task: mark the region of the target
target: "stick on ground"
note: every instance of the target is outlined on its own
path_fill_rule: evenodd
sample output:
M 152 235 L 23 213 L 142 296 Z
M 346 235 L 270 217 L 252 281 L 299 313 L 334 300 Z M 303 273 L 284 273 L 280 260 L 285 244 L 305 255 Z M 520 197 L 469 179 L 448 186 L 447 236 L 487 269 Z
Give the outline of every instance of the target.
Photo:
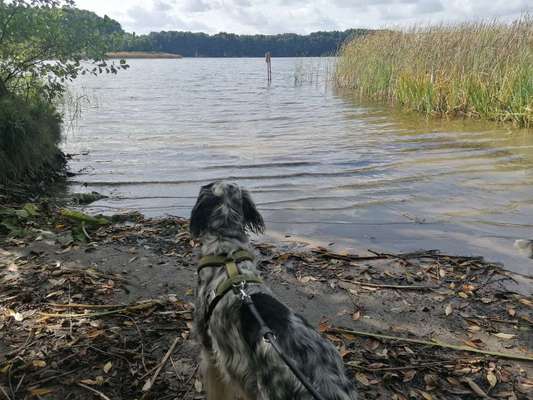
M 152 378 L 148 379 L 142 388 L 143 392 L 148 392 L 151 388 L 155 382 L 155 381 L 161 370 L 168 360 L 173 352 L 179 340 L 179 336 L 177 336 L 169 349 L 159 364 L 159 365 Z
M 87 385 L 80 383 L 78 383 L 78 386 L 82 387 L 90 391 L 91 391 L 101 397 L 102 399 L 107 400 L 111 400 L 111 399 L 101 392 Z
M 338 333 L 359 336 L 374 337 L 374 338 L 412 343 L 444 348 L 453 349 L 453 350 L 470 352 L 487 355 L 503 358 L 512 359 L 530 362 L 533 362 L 533 357 L 521 355 L 476 349 L 471 347 L 458 345 L 454 345 L 438 341 L 427 341 L 419 339 L 415 339 L 399 337 L 368 332 L 351 330 L 342 328 L 329 327 L 325 332 L 332 333 Z

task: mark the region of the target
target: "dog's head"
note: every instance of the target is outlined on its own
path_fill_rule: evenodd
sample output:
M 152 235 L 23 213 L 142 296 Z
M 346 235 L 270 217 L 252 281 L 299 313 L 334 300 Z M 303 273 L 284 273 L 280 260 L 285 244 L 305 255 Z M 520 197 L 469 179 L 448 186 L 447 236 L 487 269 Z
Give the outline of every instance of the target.
M 191 214 L 190 229 L 192 237 L 198 238 L 207 233 L 235 237 L 241 237 L 245 235 L 246 229 L 255 233 L 262 233 L 264 230 L 264 222 L 249 194 L 246 190 L 242 189 L 236 184 L 219 181 L 203 186 L 200 190 L 199 196 Z

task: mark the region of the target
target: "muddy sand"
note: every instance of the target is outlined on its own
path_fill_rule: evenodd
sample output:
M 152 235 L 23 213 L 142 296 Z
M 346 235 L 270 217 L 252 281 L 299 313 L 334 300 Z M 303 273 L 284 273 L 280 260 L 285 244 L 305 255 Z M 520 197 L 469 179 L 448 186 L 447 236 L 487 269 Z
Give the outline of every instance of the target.
M 0 399 L 205 399 L 197 362 L 198 349 L 190 337 L 192 303 L 196 269 L 195 246 L 188 233 L 188 221 L 181 219 L 146 219 L 136 213 L 103 225 L 84 224 L 41 206 L 38 212 L 15 215 L 0 237 Z M 514 291 L 512 287 L 531 287 L 530 279 L 507 272 L 499 266 L 478 258 L 447 256 L 434 251 L 405 254 L 382 254 L 369 252 L 359 255 L 332 252 L 325 248 L 300 244 L 278 245 L 254 242 L 264 279 L 282 301 L 304 316 L 337 346 L 363 399 L 533 399 L 533 360 L 532 347 L 533 300 L 527 293 Z

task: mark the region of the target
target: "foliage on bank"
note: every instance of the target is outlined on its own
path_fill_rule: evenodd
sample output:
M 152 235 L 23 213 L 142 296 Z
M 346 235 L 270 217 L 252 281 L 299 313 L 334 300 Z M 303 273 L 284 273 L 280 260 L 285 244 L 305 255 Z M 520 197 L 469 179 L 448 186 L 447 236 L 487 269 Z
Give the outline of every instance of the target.
M 82 74 L 116 73 L 119 69 L 128 68 L 124 61 L 117 64 L 105 62 L 105 52 L 114 46 L 115 40 L 123 34 L 119 24 L 108 18 L 100 18 L 96 14 L 75 9 L 71 0 L 19 0 L 9 1 L 0 0 L 0 183 L 5 187 L 11 183 L 32 182 L 44 180 L 65 165 L 58 147 L 61 131 L 61 118 L 54 104 L 64 95 L 65 84 Z
M 63 167 L 64 163 L 62 155 L 57 146 L 61 136 L 61 118 L 53 106 L 39 98 L 27 101 L 15 96 L 0 97 L 0 183 L 5 185 L 11 182 L 18 182 L 33 181 Z
M 356 38 L 343 47 L 336 70 L 336 82 L 339 87 L 353 90 L 363 97 L 387 101 L 393 104 L 423 113 L 450 116 L 462 116 L 512 122 L 518 126 L 533 127 L 533 18 L 527 15 L 509 24 L 494 22 L 481 22 L 425 27 L 414 27 L 405 31 L 382 31 Z

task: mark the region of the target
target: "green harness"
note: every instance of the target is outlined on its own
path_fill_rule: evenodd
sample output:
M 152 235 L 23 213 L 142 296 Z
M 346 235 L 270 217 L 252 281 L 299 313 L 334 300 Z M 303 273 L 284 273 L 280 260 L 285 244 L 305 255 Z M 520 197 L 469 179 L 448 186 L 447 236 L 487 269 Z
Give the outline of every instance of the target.
M 241 273 L 237 265 L 239 262 L 246 261 L 254 261 L 254 256 L 245 250 L 241 250 L 234 253 L 230 256 L 205 256 L 200 259 L 198 269 L 198 275 L 202 269 L 208 267 L 225 267 L 227 275 L 227 279 L 221 282 L 216 288 L 214 297 L 210 302 L 205 318 L 206 323 L 208 322 L 213 311 L 216 306 L 226 293 L 232 289 L 239 287 L 243 284 L 260 284 L 264 282 L 256 275 L 247 273 Z

